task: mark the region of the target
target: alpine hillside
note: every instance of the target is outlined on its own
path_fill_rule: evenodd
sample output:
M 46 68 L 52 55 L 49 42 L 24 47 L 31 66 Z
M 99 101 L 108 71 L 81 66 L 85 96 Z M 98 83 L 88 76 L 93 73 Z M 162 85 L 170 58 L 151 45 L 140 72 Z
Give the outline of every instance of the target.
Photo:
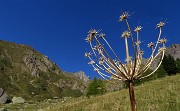
M 61 69 L 46 56 L 43 55 L 32 48 L 32 47 L 20 44 L 12 43 L 10 42 L 0 41 L 0 88 L 4 89 L 4 90 L 10 97 L 19 96 L 23 97 L 27 100 L 41 100 L 55 98 L 59 98 L 68 96 L 75 97 L 80 96 L 84 93 L 86 86 L 83 79 L 82 81 L 79 77 L 67 72 L 62 71 Z

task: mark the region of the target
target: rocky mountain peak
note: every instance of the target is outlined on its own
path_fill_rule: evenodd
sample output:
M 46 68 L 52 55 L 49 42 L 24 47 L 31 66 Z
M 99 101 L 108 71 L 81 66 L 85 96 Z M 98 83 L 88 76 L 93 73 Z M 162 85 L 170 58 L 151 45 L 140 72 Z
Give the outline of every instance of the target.
M 90 77 L 86 75 L 83 71 L 80 71 L 72 74 L 76 75 L 75 76 L 82 80 L 83 80 L 83 82 L 87 83 L 90 79 Z
M 166 48 L 165 54 L 166 56 L 170 55 L 171 56 L 176 60 L 178 58 L 180 58 L 180 44 L 172 44 L 172 45 Z M 152 63 L 150 67 L 150 69 L 155 69 L 157 66 L 159 62 L 159 58 L 156 58 Z M 149 59 L 145 59 L 144 58 L 143 63 L 147 63 L 145 62 Z
M 166 49 L 166 53 L 164 54 L 169 55 L 170 55 L 175 59 L 180 58 L 180 44 L 172 44 L 171 46 Z

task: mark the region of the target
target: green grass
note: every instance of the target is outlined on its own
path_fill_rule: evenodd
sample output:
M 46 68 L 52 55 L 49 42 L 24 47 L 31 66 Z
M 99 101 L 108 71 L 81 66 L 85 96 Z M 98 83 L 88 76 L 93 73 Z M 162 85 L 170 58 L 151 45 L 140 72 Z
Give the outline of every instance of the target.
M 157 80 L 151 81 L 135 87 L 135 93 L 137 105 L 137 110 L 140 111 L 180 111 L 180 94 L 179 96 L 180 90 L 180 86 L 179 88 L 180 82 L 180 75 L 175 75 L 177 76 L 170 76 Z M 44 110 L 51 111 L 130 111 L 131 109 L 130 105 L 128 89 L 123 89 L 123 90 L 116 92 L 109 93 L 101 96 L 91 97 L 90 99 L 86 98 L 82 99 L 80 98 L 72 99 L 68 101 L 62 102 L 57 103 L 57 105 L 51 105 L 47 108 Z
M 123 89 L 123 90 L 115 92 L 108 93 L 104 95 L 100 96 L 94 96 L 90 98 L 83 97 L 75 98 L 69 98 L 53 100 L 48 100 L 41 102 L 34 102 L 22 104 L 5 104 L 0 106 L 0 108 L 3 108 L 8 109 L 12 111 L 38 111 L 40 109 L 44 109 L 40 111 L 131 111 L 130 103 L 129 98 L 129 94 L 127 89 Z M 137 103 L 137 111 L 180 111 L 180 94 L 179 96 L 180 88 L 179 86 L 180 82 L 180 73 L 179 75 L 161 78 L 161 79 L 148 82 L 144 83 L 143 85 L 137 86 L 135 88 L 135 92 Z

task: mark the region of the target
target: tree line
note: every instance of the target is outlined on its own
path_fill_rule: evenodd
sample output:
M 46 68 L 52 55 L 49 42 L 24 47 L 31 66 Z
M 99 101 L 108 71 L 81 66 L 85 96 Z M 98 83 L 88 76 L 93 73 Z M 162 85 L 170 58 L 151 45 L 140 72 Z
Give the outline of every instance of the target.
M 170 55 L 166 56 L 165 56 L 163 60 L 162 65 L 164 69 L 170 77 L 170 75 L 175 75 L 176 73 L 180 73 L 180 60 L 178 57 L 176 60 Z

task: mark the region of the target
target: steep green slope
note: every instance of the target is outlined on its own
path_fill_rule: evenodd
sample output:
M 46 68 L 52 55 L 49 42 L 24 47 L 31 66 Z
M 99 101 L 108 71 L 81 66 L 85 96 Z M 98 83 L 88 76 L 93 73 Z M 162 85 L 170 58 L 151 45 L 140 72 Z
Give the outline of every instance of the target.
M 82 81 L 73 75 L 65 72 L 61 71 L 56 64 L 51 61 L 50 61 L 48 57 L 41 54 L 32 48 L 28 46 L 24 45 L 19 45 L 19 44 L 2 41 L 0 41 L 0 88 L 3 88 L 7 93 L 10 97 L 16 96 L 20 96 L 26 99 L 27 100 L 42 100 L 51 98 L 55 97 L 59 97 L 69 96 L 76 97 L 82 95 L 83 92 L 85 88 L 85 86 Z
M 135 93 L 137 101 L 137 110 L 140 111 L 179 111 L 180 109 L 180 94 L 179 96 L 180 89 L 179 84 L 180 86 L 180 75 L 175 75 L 177 76 L 170 76 L 157 80 L 151 81 L 139 86 L 135 87 Z M 56 105 L 52 105 L 45 109 L 48 111 L 99 111 L 131 111 L 129 97 L 128 93 L 129 94 L 127 89 L 126 89 L 119 91 L 110 93 L 100 96 L 82 99 L 81 98 L 77 99 L 73 99 L 65 102 L 64 103 L 60 102 Z

